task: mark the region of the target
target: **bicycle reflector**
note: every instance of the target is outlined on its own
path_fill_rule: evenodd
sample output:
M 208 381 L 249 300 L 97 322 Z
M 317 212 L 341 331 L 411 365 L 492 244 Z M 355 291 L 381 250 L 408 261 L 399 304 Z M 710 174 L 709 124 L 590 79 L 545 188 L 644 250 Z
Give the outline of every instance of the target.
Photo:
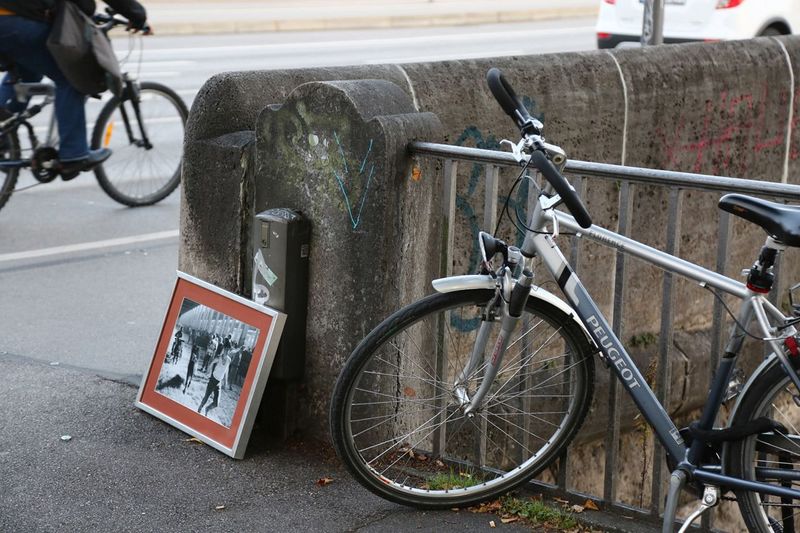
M 114 123 L 112 119 L 108 124 L 104 133 L 103 142 L 103 147 L 108 148 L 110 144 L 111 138 L 113 133 Z

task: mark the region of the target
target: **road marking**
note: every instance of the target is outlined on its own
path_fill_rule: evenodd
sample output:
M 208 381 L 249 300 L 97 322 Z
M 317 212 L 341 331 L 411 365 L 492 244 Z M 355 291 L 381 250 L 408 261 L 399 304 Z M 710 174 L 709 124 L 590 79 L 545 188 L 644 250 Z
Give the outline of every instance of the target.
M 165 231 L 119 238 L 60 246 L 20 252 L 9 253 L 0 255 L 0 263 L 44 257 L 56 255 L 115 247 L 146 242 L 175 238 L 180 234 L 178 230 Z

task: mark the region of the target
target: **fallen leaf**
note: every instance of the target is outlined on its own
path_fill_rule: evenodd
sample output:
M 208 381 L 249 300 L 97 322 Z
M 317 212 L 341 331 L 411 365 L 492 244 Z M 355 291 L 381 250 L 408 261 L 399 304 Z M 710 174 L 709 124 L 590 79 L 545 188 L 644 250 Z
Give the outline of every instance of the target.
M 201 444 L 204 444 L 203 441 L 202 441 L 195 437 L 193 437 L 185 439 L 185 442 L 189 442 Z
M 511 516 L 512 517 L 501 517 L 501 521 L 504 525 L 505 524 L 516 522 L 519 520 L 519 519 L 520 518 Z
M 416 396 L 416 390 L 410 387 L 405 387 L 404 389 L 404 393 L 406 397 L 410 397 L 412 398 Z
M 576 513 L 581 513 L 584 511 L 584 507 L 580 505 L 574 504 L 571 508 L 572 511 Z
M 215 510 L 219 511 L 224 510 L 225 510 L 226 506 L 224 505 L 217 505 L 216 507 L 215 505 Z
M 566 500 L 555 497 L 552 499 L 556 502 L 563 504 L 568 504 L 570 503 Z
M 441 460 L 437 459 L 435 463 L 437 467 L 443 468 L 446 466 Z
M 316 484 L 320 486 L 326 486 L 330 484 L 334 481 L 334 479 L 329 477 L 322 477 L 316 481 Z
M 590 510 L 599 511 L 599 507 L 597 505 L 593 500 L 589 499 L 587 499 L 584 504 L 585 508 Z
M 451 508 L 451 511 L 455 512 L 459 512 L 460 510 L 460 508 L 454 507 L 455 508 Z
M 497 511 L 501 509 L 502 508 L 502 504 L 500 500 L 495 500 L 491 502 L 486 506 L 492 511 Z
M 421 168 L 415 165 L 412 169 L 412 173 L 411 176 L 413 181 L 419 181 L 421 178 L 422 173 Z
M 494 520 L 490 520 L 489 523 L 490 528 L 496 528 L 496 524 Z
M 425 455 L 419 454 L 418 453 L 416 457 L 419 461 L 423 461 L 423 462 L 428 460 L 428 457 Z

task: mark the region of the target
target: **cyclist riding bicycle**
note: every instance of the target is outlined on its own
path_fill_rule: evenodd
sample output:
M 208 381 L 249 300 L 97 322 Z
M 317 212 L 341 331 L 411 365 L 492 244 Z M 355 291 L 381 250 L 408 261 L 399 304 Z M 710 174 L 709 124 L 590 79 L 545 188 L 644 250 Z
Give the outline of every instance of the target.
M 63 180 L 69 180 L 101 163 L 111 155 L 111 150 L 104 148 L 89 150 L 87 139 L 86 120 L 84 107 L 86 96 L 72 86 L 57 65 L 46 45 L 57 1 L 71 1 L 90 17 L 95 11 L 95 0 L 0 0 L 0 57 L 13 62 L 14 70 L 6 74 L 0 86 L 0 123 L 12 113 L 17 113 L 25 109 L 27 102 L 17 102 L 13 85 L 18 81 L 27 82 L 39 82 L 45 75 L 55 83 L 55 111 L 58 125 L 60 172 Z M 130 30 L 137 31 L 146 27 L 146 12 L 143 6 L 135 0 L 104 0 L 107 4 L 130 21 Z

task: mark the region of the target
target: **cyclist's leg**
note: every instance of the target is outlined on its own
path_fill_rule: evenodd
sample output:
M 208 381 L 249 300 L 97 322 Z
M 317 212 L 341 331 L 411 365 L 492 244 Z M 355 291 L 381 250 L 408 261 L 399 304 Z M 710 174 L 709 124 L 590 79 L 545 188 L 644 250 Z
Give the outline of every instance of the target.
M 88 154 L 88 147 L 84 104 L 85 96 L 72 87 L 60 70 L 46 46 L 46 42 L 50 28 L 48 24 L 20 17 L 2 17 L 6 19 L 13 19 L 12 23 L 16 30 L 14 38 L 3 46 L 3 52 L 10 57 L 21 71 L 27 72 L 26 77 L 43 75 L 53 80 L 56 86 L 55 107 L 60 141 L 59 154 L 62 161 L 75 160 L 86 158 Z

